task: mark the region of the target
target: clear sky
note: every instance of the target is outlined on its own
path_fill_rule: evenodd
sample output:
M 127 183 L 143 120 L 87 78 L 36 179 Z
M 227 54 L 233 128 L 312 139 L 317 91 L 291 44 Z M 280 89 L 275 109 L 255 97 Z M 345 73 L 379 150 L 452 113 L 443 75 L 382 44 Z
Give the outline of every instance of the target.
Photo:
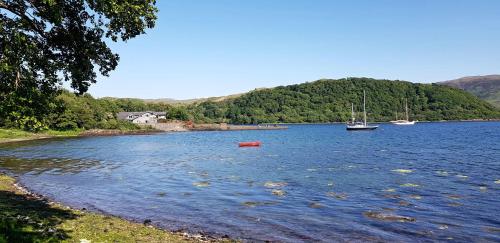
M 107 96 L 149 98 L 173 98 L 180 99 L 226 95 L 248 91 L 257 88 L 299 83 L 316 80 L 321 78 L 368 77 L 406 80 L 416 82 L 434 82 L 472 75 L 500 74 L 500 0 L 492 0 L 298 0 L 160 0 L 157 26 L 145 34 L 125 43 L 112 44 L 113 50 L 121 55 L 121 60 L 118 67 L 109 78 L 100 77 L 97 83 L 90 88 L 90 93 L 97 97 Z

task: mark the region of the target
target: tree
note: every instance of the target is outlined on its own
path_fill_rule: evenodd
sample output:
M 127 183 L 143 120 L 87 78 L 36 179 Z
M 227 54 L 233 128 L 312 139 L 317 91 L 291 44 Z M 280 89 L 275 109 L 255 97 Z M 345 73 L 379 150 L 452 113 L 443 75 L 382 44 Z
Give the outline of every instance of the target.
M 126 41 L 144 33 L 147 28 L 151 28 L 155 25 L 157 9 L 155 5 L 155 0 L 6 0 L 0 0 L 0 102 L 5 106 L 0 111 L 0 125 L 4 125 L 11 113 L 16 111 L 10 106 L 29 106 L 31 101 L 22 103 L 6 105 L 7 101 L 18 102 L 11 96 L 23 97 L 40 96 L 46 99 L 53 98 L 62 81 L 70 82 L 73 89 L 81 94 L 85 93 L 90 85 L 96 82 L 97 71 L 104 76 L 108 76 L 110 72 L 116 68 L 120 57 L 108 47 L 106 41 Z M 43 95 L 32 95 L 39 92 Z

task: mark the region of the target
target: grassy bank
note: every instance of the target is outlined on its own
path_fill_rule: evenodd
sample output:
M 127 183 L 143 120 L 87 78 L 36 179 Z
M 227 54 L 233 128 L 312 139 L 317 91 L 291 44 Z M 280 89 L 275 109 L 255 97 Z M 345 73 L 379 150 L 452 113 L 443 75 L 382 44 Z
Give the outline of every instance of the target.
M 21 130 L 15 129 L 10 129 L 0 128 L 0 143 L 4 142 L 17 141 L 30 140 L 46 138 L 53 137 L 68 137 L 79 136 L 82 130 L 61 131 L 56 131 L 50 130 L 42 132 L 36 133 L 29 132 Z
M 15 129 L 10 129 L 0 128 L 0 143 L 21 141 L 57 137 L 65 137 L 88 136 L 103 136 L 116 135 L 139 134 L 145 134 L 157 132 L 158 131 L 149 127 L 142 127 L 139 129 L 126 129 L 122 130 L 116 129 L 99 129 L 83 130 L 83 129 L 63 131 L 48 130 L 41 132 L 36 133 Z
M 0 174 L 0 243 L 7 242 L 196 242 L 197 240 L 193 238 L 187 238 L 179 234 L 172 233 L 142 224 L 134 223 L 115 217 L 71 209 L 58 204 L 49 202 L 34 196 L 15 186 L 15 182 L 14 178 Z

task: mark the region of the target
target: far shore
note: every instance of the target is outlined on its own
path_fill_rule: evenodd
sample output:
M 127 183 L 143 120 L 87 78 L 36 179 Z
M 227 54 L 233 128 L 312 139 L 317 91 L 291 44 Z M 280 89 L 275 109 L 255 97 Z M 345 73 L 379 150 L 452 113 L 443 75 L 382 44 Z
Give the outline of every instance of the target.
M 72 131 L 52 134 L 53 133 L 35 133 L 23 132 L 23 135 L 15 137 L 0 137 L 0 144 L 10 143 L 57 138 L 92 137 L 95 136 L 112 136 L 135 135 L 148 135 L 160 133 L 171 132 L 207 131 L 230 131 L 253 130 L 280 130 L 287 129 L 289 125 L 317 125 L 340 124 L 345 124 L 345 122 L 310 123 L 265 123 L 257 125 L 245 125 L 223 124 L 194 124 L 189 127 L 185 126 L 183 122 L 175 121 L 177 122 L 159 123 L 161 127 L 157 128 L 152 128 L 148 126 L 148 128 L 136 130 L 124 130 L 102 129 L 93 129 L 76 132 Z M 470 120 L 450 120 L 428 121 L 418 121 L 418 123 L 434 123 L 457 122 L 499 122 L 500 119 L 472 119 Z M 386 121 L 382 122 L 372 121 L 369 123 L 384 124 L 392 124 Z
M 426 121 L 422 121 L 416 120 L 417 123 L 435 123 L 456 122 L 500 122 L 500 119 L 472 119 L 468 120 L 442 120 Z M 276 124 L 277 125 L 318 125 L 339 124 L 346 124 L 346 122 L 327 122 L 311 123 L 304 122 L 300 123 L 263 123 L 260 125 L 265 125 L 267 124 L 272 125 Z M 389 121 L 367 121 L 368 123 L 385 124 L 391 124 L 391 122 Z

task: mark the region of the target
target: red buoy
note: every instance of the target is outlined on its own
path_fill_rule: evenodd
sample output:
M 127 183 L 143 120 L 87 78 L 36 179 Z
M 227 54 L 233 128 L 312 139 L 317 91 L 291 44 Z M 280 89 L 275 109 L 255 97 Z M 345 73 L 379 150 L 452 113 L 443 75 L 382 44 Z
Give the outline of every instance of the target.
M 241 142 L 239 143 L 239 147 L 257 147 L 261 146 L 261 142 L 259 141 L 254 141 L 250 142 Z

